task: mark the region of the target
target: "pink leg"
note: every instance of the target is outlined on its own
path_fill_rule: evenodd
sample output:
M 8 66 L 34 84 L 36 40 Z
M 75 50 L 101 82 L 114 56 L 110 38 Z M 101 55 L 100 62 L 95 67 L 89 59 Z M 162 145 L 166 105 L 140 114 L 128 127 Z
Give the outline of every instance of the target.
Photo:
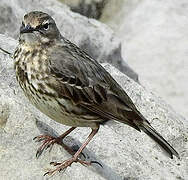
M 83 150 L 91 140 L 98 131 L 99 127 L 98 129 L 92 129 L 92 131 L 86 140 L 79 149 L 73 156 L 73 157 L 69 159 L 64 161 L 61 163 L 53 162 L 49 164 L 51 164 L 55 166 L 59 166 L 56 169 L 49 171 L 43 175 L 52 175 L 58 171 L 61 172 L 59 171 L 64 170 L 74 162 L 78 162 L 82 164 L 83 165 L 91 165 L 92 162 L 89 162 L 78 159 L 79 155 L 81 154 Z

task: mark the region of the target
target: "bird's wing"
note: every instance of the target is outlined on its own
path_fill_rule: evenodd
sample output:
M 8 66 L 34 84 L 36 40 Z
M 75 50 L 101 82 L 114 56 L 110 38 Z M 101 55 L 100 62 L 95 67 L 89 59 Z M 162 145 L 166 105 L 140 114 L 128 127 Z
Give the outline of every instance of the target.
M 100 116 L 108 118 L 119 119 L 120 117 L 118 114 L 118 108 L 126 112 L 131 112 L 135 114 L 136 109 L 132 101 L 122 88 L 120 86 L 103 67 L 83 51 L 73 44 L 67 40 L 64 40 L 64 42 L 55 47 L 53 51 L 50 54 L 51 72 L 61 83 L 62 95 L 70 99 L 74 104 L 82 106 L 99 115 Z

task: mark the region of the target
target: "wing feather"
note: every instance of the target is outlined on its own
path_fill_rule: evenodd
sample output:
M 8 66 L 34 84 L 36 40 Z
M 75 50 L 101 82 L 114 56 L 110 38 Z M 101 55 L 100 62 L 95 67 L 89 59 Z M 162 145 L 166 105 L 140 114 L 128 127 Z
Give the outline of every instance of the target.
M 51 62 L 51 72 L 59 81 L 62 87 L 63 91 L 61 92 L 75 104 L 83 107 L 95 113 L 104 118 L 113 119 L 121 121 L 128 124 L 138 130 L 140 129 L 133 123 L 132 118 L 133 114 L 136 109 L 132 101 L 120 86 L 102 66 L 75 45 L 71 43 L 67 40 L 63 39 L 64 42 L 59 44 L 55 47 L 56 51 L 52 50 L 50 58 Z M 125 111 L 128 114 L 126 119 L 124 115 Z

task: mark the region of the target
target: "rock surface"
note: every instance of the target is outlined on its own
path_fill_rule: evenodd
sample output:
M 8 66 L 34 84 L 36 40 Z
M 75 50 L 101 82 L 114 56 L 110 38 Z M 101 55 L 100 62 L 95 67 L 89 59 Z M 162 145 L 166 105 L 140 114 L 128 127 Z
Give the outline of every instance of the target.
M 19 33 L 19 28 L 21 24 L 22 19 L 25 14 L 33 10 L 40 10 L 49 14 L 54 18 L 61 33 L 68 39 L 76 44 L 87 52 L 91 56 L 100 62 L 107 62 L 112 64 L 116 67 L 122 72 L 127 74 L 130 77 L 136 81 L 138 81 L 138 76 L 126 63 L 121 56 L 121 46 L 120 42 L 114 35 L 113 31 L 107 26 L 95 20 L 84 17 L 76 13 L 71 12 L 68 7 L 57 1 L 51 0 L 27 0 L 23 1 L 17 0 L 1 0 L 0 5 L 1 14 L 0 21 L 0 33 L 5 34 L 12 37 L 17 38 Z
M 99 19 L 101 16 L 103 12 L 103 10 L 105 6 L 108 1 L 109 0 L 59 0 L 69 6 L 72 11 L 75 12 L 76 12 L 89 18 Z
M 188 118 L 188 83 L 186 83 L 188 78 L 188 63 L 187 59 L 188 55 L 187 51 L 188 43 L 188 0 L 167 0 L 163 1 L 157 0 L 118 0 L 118 4 L 116 0 L 109 0 L 111 2 L 104 12 L 102 20 L 115 29 L 116 35 L 120 37 L 122 42 L 122 54 L 126 59 L 128 63 L 139 75 L 139 79 L 141 83 L 148 88 L 152 89 L 152 92 L 155 92 L 169 103 L 178 112 Z
M 63 173 L 58 173 L 51 178 L 42 176 L 50 167 L 49 162 L 54 161 L 61 161 L 67 159 L 69 156 L 61 146 L 55 145 L 50 153 L 48 151 L 42 155 L 39 159 L 34 158 L 38 145 L 31 138 L 45 132 L 53 135 L 57 135 L 69 128 L 58 124 L 48 118 L 33 107 L 24 96 L 20 88 L 16 82 L 13 67 L 13 60 L 7 55 L 0 53 L 0 146 L 0 179 L 6 180 L 23 179 L 33 180 L 52 179 L 57 180 L 61 179 L 70 180 L 78 180 L 82 179 L 95 180 L 118 180 L 137 179 L 142 180 L 165 179 L 169 180 L 178 179 L 187 179 L 188 175 L 188 125 L 186 120 L 178 114 L 168 105 L 164 101 L 148 91 L 120 72 L 109 64 L 103 64 L 106 69 L 123 87 L 139 109 L 147 119 L 151 122 L 152 126 L 166 138 L 180 154 L 181 159 L 170 159 L 163 154 L 158 146 L 144 133 L 140 133 L 129 127 L 123 124 L 108 122 L 105 126 L 101 126 L 100 131 L 84 151 L 87 159 L 95 160 L 101 163 L 103 167 L 92 165 L 92 167 L 85 167 L 79 164 L 74 164 Z M 65 139 L 65 143 L 77 145 L 84 141 L 90 130 L 87 128 L 78 128 Z M 0 34 L 0 43 L 4 49 L 13 49 L 17 41 Z

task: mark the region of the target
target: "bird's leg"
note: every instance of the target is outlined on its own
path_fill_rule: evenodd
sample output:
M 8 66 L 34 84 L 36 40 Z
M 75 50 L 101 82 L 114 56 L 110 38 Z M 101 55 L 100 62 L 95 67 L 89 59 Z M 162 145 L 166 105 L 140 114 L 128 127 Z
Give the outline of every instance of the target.
M 72 156 L 74 153 L 74 151 L 69 147 L 62 142 L 62 139 L 66 137 L 69 133 L 73 131 L 76 127 L 72 127 L 60 136 L 59 137 L 55 137 L 48 135 L 40 135 L 34 138 L 33 140 L 37 141 L 35 142 L 39 142 L 43 141 L 42 145 L 38 148 L 36 155 L 37 158 L 41 155 L 44 150 L 50 147 L 50 151 L 55 143 L 62 145 L 66 151 L 70 153 Z
M 83 150 L 91 140 L 98 131 L 99 127 L 98 129 L 92 129 L 92 131 L 86 140 L 79 149 L 72 157 L 72 158 L 69 159 L 62 162 L 62 163 L 53 162 L 49 163 L 55 166 L 59 166 L 56 169 L 52 170 L 49 171 L 44 174 L 44 176 L 47 175 L 52 175 L 58 171 L 60 172 L 60 171 L 64 170 L 74 162 L 78 162 L 82 164 L 82 165 L 86 165 L 87 166 L 92 164 L 90 163 L 97 163 L 95 162 L 90 161 L 85 161 L 78 159 L 79 155 L 81 154 Z

